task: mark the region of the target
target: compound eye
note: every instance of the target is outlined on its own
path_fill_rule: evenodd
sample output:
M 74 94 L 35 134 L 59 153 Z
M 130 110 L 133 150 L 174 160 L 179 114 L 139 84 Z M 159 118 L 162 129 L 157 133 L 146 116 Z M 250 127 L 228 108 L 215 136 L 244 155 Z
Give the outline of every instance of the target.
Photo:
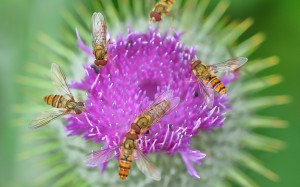
M 82 112 L 80 109 L 76 108 L 74 109 L 76 114 L 81 114 Z
M 150 18 L 155 17 L 155 12 L 153 10 L 150 14 Z
M 156 14 L 155 16 L 155 20 L 158 22 L 161 21 L 161 15 L 160 14 Z
M 82 106 L 84 106 L 84 103 L 82 102 L 77 102 L 77 105 Z
M 191 64 L 191 68 L 194 69 L 197 65 L 201 64 L 201 61 L 199 60 L 195 60 L 197 61 L 193 61 Z
M 158 13 L 153 11 L 150 13 L 150 17 L 153 18 L 154 18 L 154 20 L 158 22 L 161 21 L 161 15 Z
M 95 65 L 99 66 L 103 66 L 107 64 L 107 61 L 103 60 L 96 60 L 94 61 Z

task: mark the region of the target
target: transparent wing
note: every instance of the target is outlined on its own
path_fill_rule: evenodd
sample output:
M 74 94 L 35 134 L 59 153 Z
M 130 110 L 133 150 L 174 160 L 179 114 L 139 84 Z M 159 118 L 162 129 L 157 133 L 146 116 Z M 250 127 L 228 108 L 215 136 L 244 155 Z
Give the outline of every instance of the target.
M 106 25 L 104 17 L 99 11 L 99 13 L 95 12 L 92 17 L 92 38 L 93 48 L 95 48 L 95 45 L 106 45 L 106 34 L 107 36 L 106 31 Z
M 180 102 L 180 98 L 178 97 L 175 98 L 172 98 L 167 100 L 171 102 L 171 106 L 168 108 L 164 114 L 159 116 L 160 117 L 156 119 L 153 123 L 153 124 L 158 122 L 162 118 L 171 112 Z M 157 113 L 159 113 L 159 111 L 157 111 L 153 108 L 153 112 L 154 111 Z
M 214 90 L 212 89 L 207 85 L 200 79 L 199 78 L 198 82 L 200 90 L 200 94 L 203 98 L 208 108 L 212 108 L 214 101 Z
M 150 161 L 138 148 L 136 151 L 136 162 L 139 169 L 141 171 L 147 176 L 148 176 L 154 180 L 158 180 L 157 181 L 161 180 L 161 174 L 160 172 Z
M 231 59 L 230 59 L 226 61 L 212 65 L 209 65 L 207 66 L 211 68 L 211 70 L 217 73 L 218 72 L 224 72 L 233 71 L 240 67 L 248 61 L 248 59 L 244 57 L 236 57 Z
M 178 97 L 173 97 L 173 91 L 171 90 L 169 90 L 163 93 L 155 99 L 153 103 L 142 113 L 142 115 L 149 111 L 151 109 L 155 111 L 157 113 L 159 113 L 159 111 L 157 111 L 152 107 L 159 103 L 165 100 L 169 101 L 171 105 L 170 106 L 163 115 L 162 115 L 157 119 L 153 122 L 155 123 L 157 122 L 163 117 L 169 113 L 176 107 L 177 107 L 180 102 L 180 98 Z
M 63 109 L 52 108 L 52 109 L 42 112 L 36 119 L 32 121 L 31 125 L 28 127 L 35 129 L 46 125 L 51 121 L 61 116 L 66 114 L 65 110 Z
M 168 90 L 166 91 L 158 96 L 158 97 L 154 99 L 154 101 L 144 110 L 147 111 L 155 105 L 161 102 L 162 101 L 173 97 L 173 90 Z
M 121 146 L 115 146 L 117 147 L 102 149 L 104 150 L 100 150 L 93 152 L 91 152 L 88 156 L 88 157 L 85 161 L 85 165 L 89 167 L 96 167 L 103 163 L 107 162 L 115 157 L 115 151 Z
M 54 86 L 60 93 L 67 94 L 70 98 L 74 98 L 73 97 L 67 83 L 65 75 L 61 68 L 56 63 L 52 63 L 51 70 L 51 74 Z

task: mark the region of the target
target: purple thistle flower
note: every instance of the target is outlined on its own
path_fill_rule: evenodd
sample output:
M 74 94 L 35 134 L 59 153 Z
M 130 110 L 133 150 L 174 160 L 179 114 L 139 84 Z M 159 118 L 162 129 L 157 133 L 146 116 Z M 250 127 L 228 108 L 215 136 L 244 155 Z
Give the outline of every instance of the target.
M 99 74 L 95 73 L 93 69 L 88 66 L 85 67 L 86 75 L 80 83 L 73 84 L 73 87 L 87 92 L 86 109 L 87 112 L 83 115 L 67 118 L 70 123 L 67 127 L 70 136 L 83 135 L 85 139 L 90 140 L 96 143 L 103 143 L 105 148 L 114 147 L 121 144 L 125 134 L 129 129 L 132 122 L 158 95 L 167 90 L 173 90 L 175 97 L 180 97 L 181 102 L 173 111 L 151 127 L 151 133 L 147 136 L 142 136 L 139 140 L 139 146 L 145 154 L 164 151 L 163 152 L 171 154 L 180 153 L 185 163 L 189 173 L 192 177 L 200 178 L 191 163 L 200 164 L 199 160 L 205 157 L 203 153 L 190 147 L 192 137 L 199 135 L 201 130 L 222 126 L 225 119 L 224 114 L 229 107 L 226 103 L 228 99 L 226 95 L 215 95 L 214 106 L 210 109 L 207 108 L 199 92 L 198 83 L 189 81 L 190 80 L 196 81 L 190 68 L 190 62 L 196 58 L 196 51 L 192 48 L 185 47 L 180 41 L 180 34 L 174 34 L 171 36 L 167 33 L 161 36 L 157 31 L 150 31 L 146 33 L 140 33 L 130 32 L 124 37 L 120 36 L 108 49 L 109 54 L 108 65 L 101 69 Z M 82 41 L 77 33 L 79 47 L 93 58 L 92 53 Z M 227 84 L 231 81 L 225 77 L 223 79 Z

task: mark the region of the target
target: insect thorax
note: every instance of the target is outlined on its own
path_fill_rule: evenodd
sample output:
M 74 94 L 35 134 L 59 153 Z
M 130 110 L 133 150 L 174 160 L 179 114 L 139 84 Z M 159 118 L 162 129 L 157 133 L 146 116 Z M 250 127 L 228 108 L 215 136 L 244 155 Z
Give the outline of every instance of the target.
M 106 55 L 107 53 L 104 45 L 96 45 L 93 52 L 94 55 L 97 60 L 106 60 Z
M 154 9 L 154 11 L 160 14 L 168 12 L 167 11 L 167 6 L 163 4 L 160 3 L 156 5 Z
M 141 115 L 143 116 L 139 116 L 136 120 L 136 122 L 135 120 L 136 125 L 140 127 L 140 129 L 144 129 L 142 130 L 149 128 L 150 123 L 149 125 L 149 123 L 151 118 L 149 115 Z
M 134 149 L 136 148 L 135 143 L 136 145 L 135 141 L 137 140 L 133 140 L 131 139 L 125 138 L 123 142 L 123 145 L 122 145 L 126 154 L 132 154 L 133 149 Z
M 73 110 L 77 105 L 77 103 L 76 102 L 72 100 L 68 100 L 66 103 L 66 108 L 68 109 L 72 109 Z
M 199 78 L 206 79 L 210 77 L 210 72 L 207 66 L 201 63 L 202 64 L 197 65 L 193 70 L 193 72 L 195 75 L 196 76 Z

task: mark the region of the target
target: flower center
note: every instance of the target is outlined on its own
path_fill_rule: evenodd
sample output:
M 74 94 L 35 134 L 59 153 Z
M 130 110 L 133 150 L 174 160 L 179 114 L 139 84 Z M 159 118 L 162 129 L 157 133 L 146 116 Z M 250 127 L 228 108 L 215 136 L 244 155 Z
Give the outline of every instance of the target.
M 138 85 L 141 91 L 146 93 L 146 96 L 151 100 L 153 100 L 155 95 L 157 91 L 157 89 L 159 85 L 159 81 L 150 79 L 144 79 L 146 80 L 142 80 L 139 84 L 140 85 Z

